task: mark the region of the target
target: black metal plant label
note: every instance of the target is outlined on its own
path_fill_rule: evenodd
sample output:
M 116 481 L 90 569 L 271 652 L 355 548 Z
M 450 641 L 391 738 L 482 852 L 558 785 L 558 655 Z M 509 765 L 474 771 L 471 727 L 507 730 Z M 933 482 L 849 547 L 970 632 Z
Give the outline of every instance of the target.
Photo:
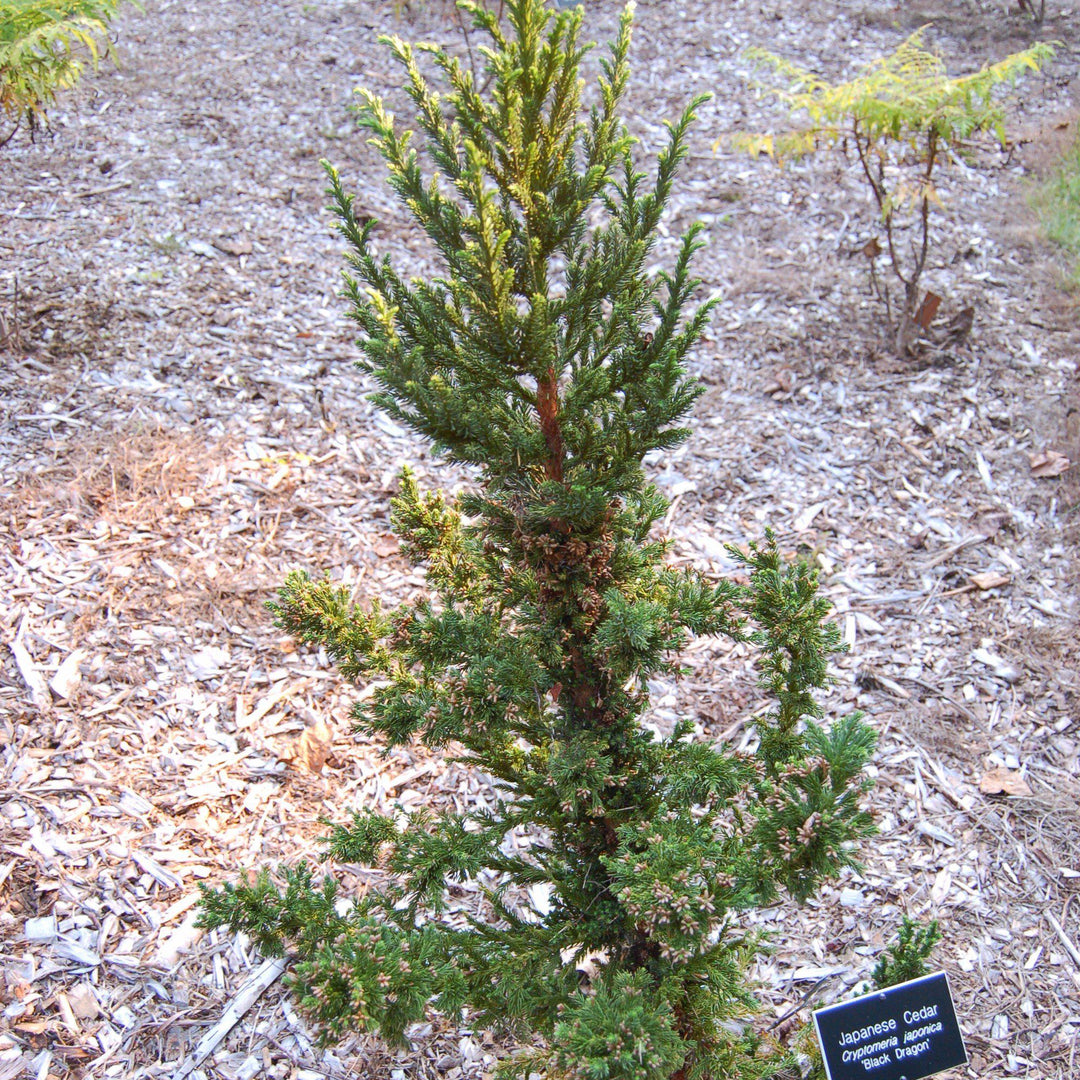
M 824 1008 L 813 1013 L 828 1080 L 915 1080 L 967 1063 L 967 1058 L 946 974 L 941 972 L 906 982 L 872 994 Z

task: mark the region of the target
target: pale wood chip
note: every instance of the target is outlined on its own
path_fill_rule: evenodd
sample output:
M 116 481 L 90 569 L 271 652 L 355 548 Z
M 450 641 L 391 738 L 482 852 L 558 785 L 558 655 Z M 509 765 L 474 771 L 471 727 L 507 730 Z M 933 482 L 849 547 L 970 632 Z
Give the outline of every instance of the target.
M 1011 580 L 1011 576 L 995 571 L 987 571 L 982 573 L 974 574 L 969 578 L 970 582 L 980 590 L 987 590 L 1000 587 L 1009 584 Z
M 216 1024 L 201 1037 L 192 1055 L 174 1076 L 174 1080 L 183 1080 L 209 1056 L 222 1040 L 255 1003 L 268 987 L 280 977 L 287 965 L 285 958 L 273 958 L 265 961 L 239 989 Z
M 159 946 L 153 960 L 155 966 L 168 969 L 175 966 L 181 953 L 190 950 L 206 931 L 195 925 L 199 915 L 198 910 L 190 912 L 178 928 L 171 933 Z
M 27 621 L 24 615 L 17 635 L 9 643 L 9 647 L 14 657 L 18 670 L 31 694 L 31 698 L 36 708 L 41 712 L 46 714 L 52 712 L 52 700 L 45 680 L 23 642 Z

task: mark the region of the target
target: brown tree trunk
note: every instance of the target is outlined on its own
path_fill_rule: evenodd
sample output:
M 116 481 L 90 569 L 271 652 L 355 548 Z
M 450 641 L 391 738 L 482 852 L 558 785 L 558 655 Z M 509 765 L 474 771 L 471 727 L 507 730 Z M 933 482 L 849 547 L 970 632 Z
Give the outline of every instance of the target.
M 537 410 L 539 417 L 541 431 L 544 437 L 549 455 L 544 467 L 547 478 L 561 483 L 563 479 L 563 466 L 564 450 L 559 419 L 558 382 L 554 368 L 549 368 L 547 374 L 539 382 L 537 396 Z

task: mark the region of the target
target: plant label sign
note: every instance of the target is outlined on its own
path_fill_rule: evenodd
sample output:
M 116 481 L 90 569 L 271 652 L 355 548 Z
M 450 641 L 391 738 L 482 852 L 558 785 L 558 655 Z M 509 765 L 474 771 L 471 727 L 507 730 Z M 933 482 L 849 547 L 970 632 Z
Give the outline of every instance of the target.
M 966 1063 L 967 1058 L 946 974 L 940 972 L 906 982 L 875 993 L 815 1011 L 813 1017 L 829 1080 L 917 1080 Z

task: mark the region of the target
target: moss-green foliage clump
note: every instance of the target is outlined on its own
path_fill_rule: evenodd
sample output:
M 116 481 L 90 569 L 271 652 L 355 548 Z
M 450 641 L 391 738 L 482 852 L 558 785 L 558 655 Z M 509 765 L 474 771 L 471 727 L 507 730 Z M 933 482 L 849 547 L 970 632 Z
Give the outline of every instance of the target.
M 924 925 L 904 915 L 899 931 L 897 943 L 889 947 L 875 968 L 872 977 L 876 989 L 883 989 L 929 974 L 929 969 L 926 963 L 934 947 L 943 937 L 935 919 Z
M 496 781 L 496 796 L 485 809 L 425 809 L 400 822 L 358 807 L 326 837 L 328 857 L 381 867 L 385 885 L 352 904 L 342 904 L 330 877 L 317 886 L 306 866 L 205 896 L 204 924 L 245 930 L 267 952 L 293 951 L 295 990 L 329 1038 L 363 1027 L 397 1040 L 431 1009 L 516 1031 L 534 1048 L 504 1063 L 506 1074 L 645 1080 L 771 1077 L 783 1060 L 749 1025 L 755 1004 L 744 971 L 760 943 L 739 921 L 742 909 L 773 902 L 782 888 L 800 900 L 855 856 L 854 846 L 873 826 L 858 802 L 875 737 L 855 713 L 822 727 L 815 697 L 839 638 L 811 571 L 785 562 L 772 539 L 741 554 L 745 581 L 712 581 L 666 564 L 667 543 L 655 532 L 669 505 L 646 476 L 643 458 L 686 439 L 685 420 L 702 389 L 685 364 L 710 315 L 689 267 L 701 240 L 692 227 L 666 272 L 647 271 L 698 101 L 672 122 L 652 179 L 639 171 L 619 108 L 629 77 L 630 9 L 602 66 L 592 110 L 581 116 L 581 9 L 556 14 L 541 0 L 506 0 L 506 27 L 476 3 L 463 5 L 486 40 L 487 92 L 442 48 L 387 41 L 404 70 L 420 138 L 401 130 L 377 96 L 365 93 L 358 116 L 388 165 L 390 183 L 442 258 L 443 276 L 407 280 L 374 241 L 333 169 L 330 187 L 351 263 L 345 289 L 380 406 L 452 461 L 472 468 L 476 486 L 452 503 L 405 475 L 391 517 L 405 556 L 426 567 L 431 596 L 390 611 L 354 604 L 348 589 L 295 572 L 273 606 L 280 626 L 299 639 L 325 646 L 345 677 L 371 688 L 353 714 L 357 727 L 394 745 L 415 740 L 445 748 Z M 759 645 L 763 683 L 778 705 L 756 719 L 760 748 L 750 755 L 694 740 L 690 717 L 661 739 L 644 728 L 651 677 L 678 671 L 677 652 L 691 636 L 716 634 Z M 485 904 L 473 920 L 448 910 L 452 886 L 479 881 Z M 422 49 L 444 86 L 438 95 L 420 68 Z M 584 986 L 577 966 L 587 956 L 596 970 Z

